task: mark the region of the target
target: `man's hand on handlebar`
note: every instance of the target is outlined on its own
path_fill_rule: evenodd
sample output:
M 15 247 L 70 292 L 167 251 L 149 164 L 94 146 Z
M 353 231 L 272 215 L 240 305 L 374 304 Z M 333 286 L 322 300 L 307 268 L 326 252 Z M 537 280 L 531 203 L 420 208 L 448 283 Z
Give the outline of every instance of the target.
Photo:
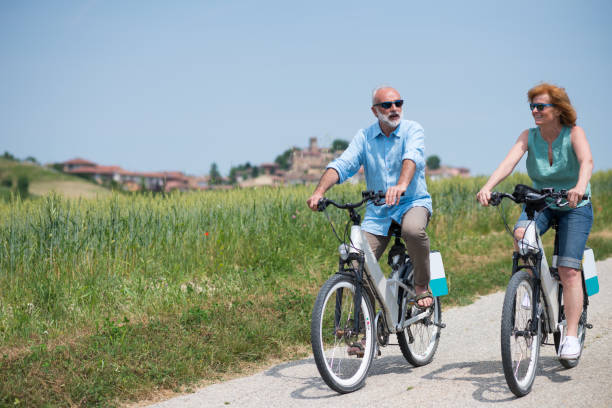
M 323 194 L 321 194 L 317 192 L 316 192 L 307 200 L 307 204 L 309 208 L 313 211 L 317 211 L 318 209 L 318 205 L 319 201 L 323 198 Z
M 397 186 L 393 186 L 388 189 L 385 195 L 385 201 L 388 206 L 392 206 L 398 204 L 399 204 L 400 198 L 404 193 L 406 189 L 406 186 L 400 185 L 395 185 Z

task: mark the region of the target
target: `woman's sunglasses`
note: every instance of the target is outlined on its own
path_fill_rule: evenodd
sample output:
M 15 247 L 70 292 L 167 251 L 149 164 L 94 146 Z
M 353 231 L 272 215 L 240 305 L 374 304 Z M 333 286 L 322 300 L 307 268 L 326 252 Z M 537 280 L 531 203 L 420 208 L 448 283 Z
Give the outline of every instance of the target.
M 531 111 L 533 111 L 534 107 L 538 112 L 542 112 L 543 111 L 545 107 L 550 107 L 554 106 L 553 104 L 535 103 L 530 103 L 529 106 Z
M 400 99 L 400 100 L 391 101 L 374 104 L 373 106 L 380 106 L 384 109 L 388 109 L 391 108 L 392 105 L 394 105 L 398 108 L 401 108 L 403 104 L 404 101 Z

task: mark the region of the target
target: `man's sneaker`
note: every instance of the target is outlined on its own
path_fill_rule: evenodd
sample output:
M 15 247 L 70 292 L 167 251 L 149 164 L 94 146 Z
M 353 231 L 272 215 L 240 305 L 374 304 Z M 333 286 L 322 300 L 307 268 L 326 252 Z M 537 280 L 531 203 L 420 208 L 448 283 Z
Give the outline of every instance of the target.
M 562 345 L 559 358 L 567 360 L 575 360 L 580 356 L 581 352 L 581 346 L 579 341 L 577 337 L 573 336 L 566 336 Z
M 528 293 L 524 293 L 524 295 L 521 304 L 521 308 L 526 310 L 530 310 L 531 308 L 531 298 Z

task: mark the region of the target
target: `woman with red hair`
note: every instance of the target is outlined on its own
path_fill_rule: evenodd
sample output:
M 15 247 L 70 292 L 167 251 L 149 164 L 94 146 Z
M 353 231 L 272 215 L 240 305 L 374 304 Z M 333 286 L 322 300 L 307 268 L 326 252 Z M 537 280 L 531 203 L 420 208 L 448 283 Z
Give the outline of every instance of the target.
M 558 220 L 559 254 L 557 261 L 558 270 L 563 286 L 564 306 L 567 322 L 567 335 L 561 347 L 560 358 L 570 360 L 578 358 L 581 353 L 581 347 L 577 337 L 577 328 L 583 305 L 581 262 L 586 243 L 593 221 L 593 213 L 590 199 L 582 200 L 584 195 L 590 196 L 590 182 L 593 166 L 592 154 L 584 130 L 576 124 L 576 113 L 564 89 L 548 83 L 541 83 L 528 91 L 529 105 L 536 127 L 523 131 L 506 157 L 477 194 L 477 200 L 486 207 L 491 199 L 491 190 L 511 173 L 524 154 L 528 154 L 526 164 L 528 174 L 536 189 L 551 187 L 557 190 L 564 189 L 568 191 L 568 206 L 562 207 L 552 206 L 537 214 L 536 225 L 542 235 L 549 227 L 552 219 Z M 515 226 L 514 234 L 515 240 L 520 240 L 523 236 L 528 223 L 524 210 Z

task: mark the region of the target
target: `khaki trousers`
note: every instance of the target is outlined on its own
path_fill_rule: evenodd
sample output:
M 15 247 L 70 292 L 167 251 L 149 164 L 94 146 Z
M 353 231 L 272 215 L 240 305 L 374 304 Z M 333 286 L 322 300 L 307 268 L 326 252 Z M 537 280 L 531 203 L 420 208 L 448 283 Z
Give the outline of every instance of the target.
M 425 230 L 429 220 L 429 211 L 423 207 L 412 207 L 403 216 L 401 227 L 401 235 L 406 247 L 408 253 L 414 266 L 414 277 L 415 285 L 427 287 L 430 279 L 430 272 L 429 257 L 430 247 L 429 238 Z M 364 232 L 371 248 L 377 260 L 383 255 L 391 237 L 372 234 L 368 232 Z

